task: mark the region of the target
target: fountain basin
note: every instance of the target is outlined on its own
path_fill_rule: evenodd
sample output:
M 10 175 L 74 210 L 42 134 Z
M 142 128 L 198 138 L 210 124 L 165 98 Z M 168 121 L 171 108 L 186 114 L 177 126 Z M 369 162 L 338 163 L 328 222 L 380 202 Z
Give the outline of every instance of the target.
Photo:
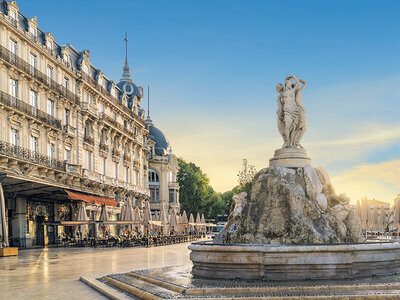
M 400 243 L 396 242 L 390 243 L 370 243 L 323 245 L 279 245 L 257 244 L 215 244 L 208 242 L 197 242 L 188 246 L 191 251 L 190 258 L 193 264 L 192 272 L 194 276 L 213 278 L 236 279 L 279 280 L 335 279 L 359 278 L 380 275 L 392 275 L 400 272 Z

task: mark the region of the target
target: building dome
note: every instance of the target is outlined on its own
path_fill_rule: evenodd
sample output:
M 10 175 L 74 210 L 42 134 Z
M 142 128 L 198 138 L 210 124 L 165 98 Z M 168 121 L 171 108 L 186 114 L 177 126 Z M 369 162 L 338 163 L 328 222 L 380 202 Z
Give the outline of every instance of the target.
M 155 142 L 155 153 L 157 156 L 161 156 L 169 154 L 169 143 L 162 131 L 155 127 L 153 123 L 149 117 L 146 121 L 146 124 L 150 125 L 149 126 L 149 133 L 148 137 Z

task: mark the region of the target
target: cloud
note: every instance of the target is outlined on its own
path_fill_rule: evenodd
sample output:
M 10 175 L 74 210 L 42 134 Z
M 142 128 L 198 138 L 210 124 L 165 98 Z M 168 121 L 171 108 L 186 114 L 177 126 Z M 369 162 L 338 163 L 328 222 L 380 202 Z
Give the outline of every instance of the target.
M 351 198 L 353 203 L 362 197 L 366 196 L 393 204 L 393 200 L 395 199 L 396 195 L 400 193 L 400 160 L 395 160 L 374 164 L 368 164 L 355 166 L 332 178 L 333 183 L 336 190 L 338 193 L 344 192 Z

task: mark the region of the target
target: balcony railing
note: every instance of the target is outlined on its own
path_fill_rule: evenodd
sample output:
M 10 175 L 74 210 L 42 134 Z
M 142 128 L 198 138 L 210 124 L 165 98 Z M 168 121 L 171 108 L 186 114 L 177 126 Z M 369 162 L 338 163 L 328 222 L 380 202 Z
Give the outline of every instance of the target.
M 83 138 L 84 142 L 93 146 L 94 146 L 94 138 L 89 136 L 87 136 Z
M 43 166 L 60 170 L 66 172 L 66 165 L 65 161 L 62 161 L 39 153 L 25 148 L 13 145 L 4 141 L 0 141 L 0 154 L 12 157 L 26 161 L 36 163 Z
M 119 158 L 120 156 L 120 151 L 117 149 L 113 149 L 112 151 L 112 155 Z
M 104 143 L 100 143 L 99 148 L 101 151 L 108 152 L 109 150 L 109 149 L 108 145 Z
M 107 122 L 113 126 L 117 129 L 126 134 L 132 138 L 135 139 L 135 136 L 133 132 L 119 123 L 115 120 L 104 113 L 103 112 L 99 114 L 100 121 L 101 120 L 103 120 Z
M 124 161 L 129 162 L 131 161 L 131 156 L 125 153 L 124 153 L 123 157 Z
M 140 123 L 144 126 L 145 126 L 145 121 L 126 106 L 119 100 L 113 96 L 111 94 L 108 90 L 103 87 L 95 80 L 90 76 L 87 74 L 82 72 L 81 77 L 82 79 L 88 83 L 94 88 L 100 92 L 100 94 L 110 101 L 129 115 L 134 117 L 134 119 Z
M 66 124 L 62 126 L 63 128 L 63 132 L 67 134 L 74 135 L 75 137 L 76 132 L 76 128 L 75 128 L 68 124 Z
M 39 120 L 44 123 L 62 130 L 61 121 L 46 113 L 32 106 L 27 103 L 16 98 L 0 90 L 0 103 L 1 103 L 15 109 L 32 117 Z
M 79 97 L 75 94 L 56 82 L 45 74 L 16 55 L 0 44 L 0 58 L 4 59 L 7 62 L 15 66 L 19 69 L 28 74 L 35 79 L 48 87 L 63 97 L 64 97 L 76 104 L 79 105 Z

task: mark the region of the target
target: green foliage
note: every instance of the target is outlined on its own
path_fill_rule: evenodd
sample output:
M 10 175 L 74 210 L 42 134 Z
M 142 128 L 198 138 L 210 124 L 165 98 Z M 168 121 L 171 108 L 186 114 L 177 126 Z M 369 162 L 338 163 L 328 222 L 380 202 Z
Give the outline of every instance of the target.
M 198 211 L 201 215 L 203 212 L 206 218 L 216 218 L 218 214 L 223 214 L 227 213 L 226 202 L 222 199 L 220 194 L 214 191 L 212 187 L 210 186 L 208 177 L 204 174 L 200 168 L 193 163 L 184 161 L 181 157 L 178 160 L 179 170 L 176 178 L 180 188 L 180 197 L 181 211 L 186 210 L 187 214 L 193 213 L 195 217 Z

